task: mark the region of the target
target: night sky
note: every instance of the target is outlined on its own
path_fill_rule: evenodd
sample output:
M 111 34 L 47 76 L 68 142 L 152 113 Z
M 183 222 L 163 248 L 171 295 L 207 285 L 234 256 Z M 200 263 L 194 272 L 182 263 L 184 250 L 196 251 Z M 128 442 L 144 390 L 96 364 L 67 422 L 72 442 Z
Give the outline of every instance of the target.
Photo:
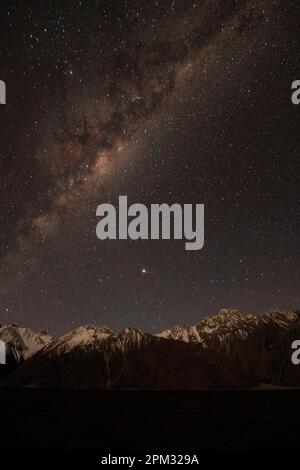
M 298 202 L 296 183 L 300 146 L 299 118 L 300 108 L 291 103 L 291 83 L 300 77 L 300 11 L 296 1 L 282 0 L 174 0 L 74 1 L 2 1 L 0 8 L 0 79 L 7 83 L 7 104 L 0 106 L 1 229 L 0 234 L 0 323 L 13 322 L 59 334 L 85 324 L 106 325 L 114 329 L 134 326 L 154 333 L 176 324 L 195 324 L 205 315 L 218 312 L 222 307 L 257 313 L 276 308 L 287 309 L 299 307 L 297 268 L 297 218 Z M 205 203 L 205 245 L 201 251 L 185 251 L 183 241 L 99 241 L 96 236 L 96 207 L 107 201 L 117 205 L 119 195 L 127 195 L 130 203 Z

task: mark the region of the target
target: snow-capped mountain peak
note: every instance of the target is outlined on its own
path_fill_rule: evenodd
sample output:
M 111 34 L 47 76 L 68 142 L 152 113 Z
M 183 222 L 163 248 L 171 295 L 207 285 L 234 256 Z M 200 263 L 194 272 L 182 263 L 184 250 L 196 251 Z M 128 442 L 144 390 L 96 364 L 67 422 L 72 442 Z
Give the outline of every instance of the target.
M 14 323 L 4 326 L 0 325 L 0 339 L 5 342 L 15 346 L 21 351 L 24 358 L 27 358 L 51 342 L 53 339 L 47 332 L 43 331 L 38 332 L 34 331 L 29 328 L 20 326 Z

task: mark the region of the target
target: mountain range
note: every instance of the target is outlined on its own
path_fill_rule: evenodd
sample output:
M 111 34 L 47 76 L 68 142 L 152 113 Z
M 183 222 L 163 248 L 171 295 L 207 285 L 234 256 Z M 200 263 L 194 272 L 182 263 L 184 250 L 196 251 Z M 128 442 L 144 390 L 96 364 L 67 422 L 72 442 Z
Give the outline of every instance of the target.
M 222 310 L 216 315 L 204 318 L 195 326 L 177 326 L 155 335 L 133 328 L 127 328 L 119 332 L 115 332 L 104 326 L 99 327 L 86 325 L 55 339 L 45 332 L 34 332 L 29 329 L 11 325 L 0 328 L 0 340 L 9 341 L 19 350 L 22 357 L 21 363 L 2 380 L 2 386 L 17 387 L 23 386 L 31 387 L 85 389 L 182 390 L 241 389 L 264 387 L 300 387 L 300 367 L 294 366 L 291 361 L 291 344 L 296 339 L 300 339 L 300 311 L 296 310 L 286 312 L 271 311 L 262 315 L 246 314 L 239 310 Z

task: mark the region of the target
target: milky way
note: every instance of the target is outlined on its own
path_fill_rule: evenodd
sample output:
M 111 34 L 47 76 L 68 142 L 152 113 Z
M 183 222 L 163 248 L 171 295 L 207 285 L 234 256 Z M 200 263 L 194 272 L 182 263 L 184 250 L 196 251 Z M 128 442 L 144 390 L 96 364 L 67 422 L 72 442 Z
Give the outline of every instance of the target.
M 0 107 L 2 180 L 1 214 L 2 218 L 0 292 L 2 322 L 13 321 L 58 333 L 86 323 L 104 324 L 116 328 L 131 325 L 154 331 L 178 323 L 196 323 L 201 316 L 224 307 L 236 307 L 248 311 L 295 307 L 298 302 L 296 280 L 296 156 L 299 149 L 296 108 L 291 106 L 290 85 L 299 71 L 298 25 L 292 3 L 280 1 L 181 1 L 70 2 L 70 8 L 58 2 L 40 2 L 38 6 L 19 6 L 17 2 L 4 2 L 1 8 L 1 79 L 5 80 L 8 90 L 7 105 Z M 184 253 L 176 242 L 139 241 L 98 242 L 95 233 L 97 205 L 102 202 L 116 203 L 120 194 L 127 194 L 131 202 L 204 203 L 206 207 L 206 244 L 199 254 Z

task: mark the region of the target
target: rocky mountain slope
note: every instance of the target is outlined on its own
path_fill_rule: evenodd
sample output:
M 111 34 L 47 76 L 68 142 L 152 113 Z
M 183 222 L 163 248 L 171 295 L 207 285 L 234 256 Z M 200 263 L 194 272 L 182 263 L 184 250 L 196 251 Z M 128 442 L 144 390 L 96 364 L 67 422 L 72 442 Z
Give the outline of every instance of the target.
M 136 329 L 126 329 L 118 333 L 113 332 L 106 327 L 99 328 L 91 326 L 82 327 L 51 342 L 30 357 L 10 375 L 7 386 L 29 386 L 63 388 L 104 389 L 141 389 L 146 390 L 169 389 L 232 389 L 257 387 L 262 383 L 278 386 L 300 386 L 300 367 L 293 366 L 291 362 L 291 344 L 293 340 L 300 338 L 300 311 L 281 312 L 275 311 L 266 313 L 262 316 L 244 314 L 236 310 L 223 310 L 215 316 L 204 318 L 198 325 L 190 327 L 178 326 L 154 336 Z
M 15 324 L 9 324 L 11 325 L 4 326 L 0 325 L 0 340 L 5 343 L 5 365 L 1 364 L 0 369 L 0 378 L 10 373 L 26 359 L 52 341 L 53 338 L 45 332 L 36 332 L 28 328 L 22 327 Z
M 51 342 L 53 338 L 46 332 L 36 332 L 28 328 L 22 327 L 15 324 L 9 324 L 11 325 L 4 326 L 0 325 L 0 339 L 10 345 L 14 345 L 20 352 L 25 359 L 43 347 Z

